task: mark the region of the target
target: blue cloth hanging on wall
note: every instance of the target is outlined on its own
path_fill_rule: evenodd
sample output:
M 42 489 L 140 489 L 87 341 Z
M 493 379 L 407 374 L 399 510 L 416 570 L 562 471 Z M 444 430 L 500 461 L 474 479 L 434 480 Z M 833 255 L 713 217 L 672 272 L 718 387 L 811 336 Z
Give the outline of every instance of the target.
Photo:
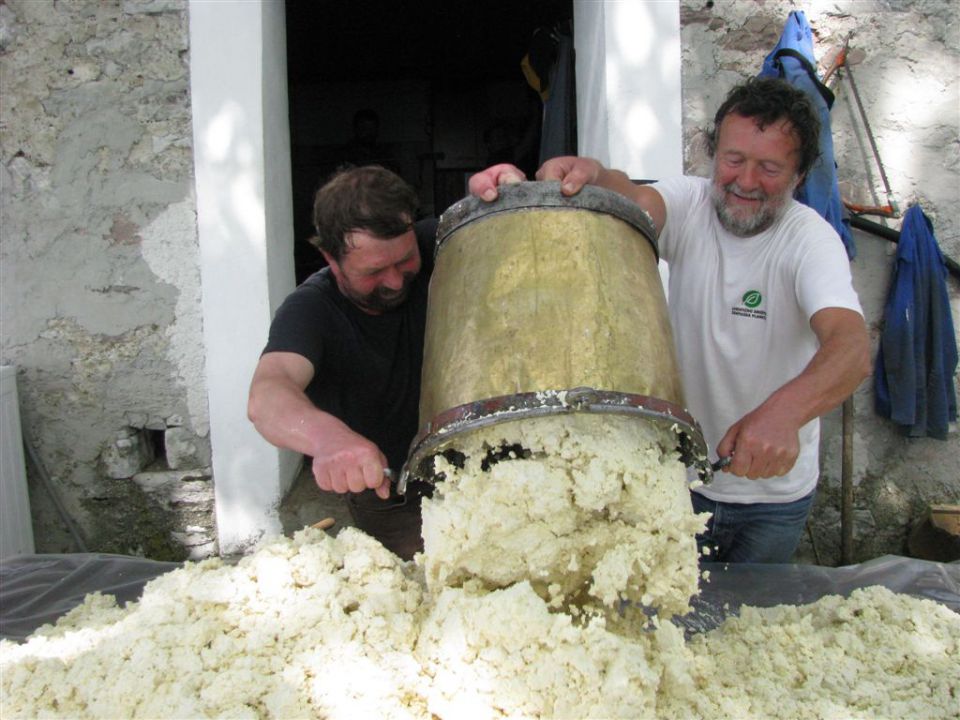
M 878 413 L 900 425 L 909 436 L 946 439 L 949 422 L 957 420 L 957 400 L 954 383 L 958 360 L 957 345 L 946 284 L 947 269 L 930 222 L 918 205 L 913 205 L 905 214 L 900 235 L 892 286 L 884 310 L 883 327 L 874 375 L 876 408 Z
M 833 93 L 823 85 L 817 74 L 812 31 L 803 11 L 791 11 L 779 41 L 765 59 L 759 77 L 781 77 L 806 94 L 815 107 L 821 122 L 820 141 L 820 156 L 808 172 L 803 184 L 796 193 L 797 200 L 813 208 L 832 225 L 842 239 L 850 259 L 855 258 L 856 250 L 848 219 L 844 217 L 844 210 L 838 187 L 831 129 L 830 113 L 834 100 Z

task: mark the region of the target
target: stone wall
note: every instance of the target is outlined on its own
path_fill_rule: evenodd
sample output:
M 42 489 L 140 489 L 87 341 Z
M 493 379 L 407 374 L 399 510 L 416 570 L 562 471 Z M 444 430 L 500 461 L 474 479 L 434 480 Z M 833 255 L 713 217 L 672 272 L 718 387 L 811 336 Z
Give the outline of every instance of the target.
M 187 13 L 185 0 L 8 0 L 0 5 L 3 122 L 0 146 L 2 297 L 2 363 L 17 365 L 24 429 L 43 466 L 29 468 L 37 551 L 54 552 L 77 549 L 140 554 L 167 560 L 215 552 L 202 330 L 189 93 Z M 78 532 L 71 536 L 64 514 L 77 524 Z M 58 513 L 53 496 L 63 504 Z
M 758 72 L 766 55 L 777 42 L 791 10 L 803 10 L 814 31 L 818 62 L 824 70 L 845 42 L 860 56 L 852 71 L 891 189 L 902 210 L 917 201 L 931 220 L 943 252 L 960 260 L 960 9 L 951 0 L 796 2 L 781 0 L 718 2 L 682 0 L 683 85 L 685 160 L 688 173 L 709 174 L 703 136 L 729 87 Z M 896 426 L 874 412 L 872 379 L 866 380 L 854 397 L 854 560 L 861 560 L 889 553 L 909 554 L 908 539 L 912 527 L 924 521 L 929 504 L 960 503 L 960 436 L 954 431 L 947 441 L 905 438 Z M 832 84 L 836 97 L 831 119 L 839 179 L 844 197 L 855 204 L 885 206 L 887 196 L 848 80 L 842 73 Z M 841 412 L 837 410 L 824 420 L 821 487 L 800 558 L 836 565 L 840 558 Z M 858 256 L 851 266 L 876 349 L 897 247 L 873 234 L 855 232 Z M 960 285 L 955 275 L 948 279 L 955 326 L 960 328 Z M 867 215 L 867 219 L 899 229 L 899 221 Z

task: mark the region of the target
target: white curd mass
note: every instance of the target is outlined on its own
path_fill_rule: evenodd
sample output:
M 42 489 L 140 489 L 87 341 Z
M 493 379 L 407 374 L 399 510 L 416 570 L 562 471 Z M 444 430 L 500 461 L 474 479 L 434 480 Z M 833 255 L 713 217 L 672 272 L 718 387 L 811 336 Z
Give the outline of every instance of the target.
M 694 536 L 705 520 L 692 513 L 682 467 L 656 429 L 623 417 L 575 414 L 504 424 L 478 432 L 460 447 L 463 461 L 437 460 L 444 478 L 423 509 L 425 552 L 407 564 L 355 528 L 343 529 L 335 538 L 309 527 L 290 538 L 273 538 L 233 566 L 218 559 L 189 563 L 148 583 L 140 600 L 119 609 L 111 597 L 93 594 L 54 625 L 42 627 L 23 643 L 0 641 L 0 717 L 12 718 L 450 718 L 960 718 L 960 616 L 940 604 L 873 587 L 799 607 L 749 608 L 689 640 L 668 618 L 688 612 L 699 581 Z

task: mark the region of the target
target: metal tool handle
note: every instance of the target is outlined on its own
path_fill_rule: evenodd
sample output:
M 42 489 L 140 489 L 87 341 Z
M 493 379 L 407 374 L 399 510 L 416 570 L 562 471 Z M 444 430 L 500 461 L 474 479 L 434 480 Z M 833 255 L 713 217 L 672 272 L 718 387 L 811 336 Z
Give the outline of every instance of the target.
M 713 472 L 717 472 L 724 469 L 730 465 L 733 459 L 733 455 L 732 454 L 725 457 L 719 459 L 715 462 L 712 463 L 710 467 Z
M 396 491 L 398 495 L 405 495 L 409 478 L 409 472 L 405 466 L 401 471 L 396 483 Z M 392 480 L 394 476 L 393 470 L 385 469 L 385 475 Z

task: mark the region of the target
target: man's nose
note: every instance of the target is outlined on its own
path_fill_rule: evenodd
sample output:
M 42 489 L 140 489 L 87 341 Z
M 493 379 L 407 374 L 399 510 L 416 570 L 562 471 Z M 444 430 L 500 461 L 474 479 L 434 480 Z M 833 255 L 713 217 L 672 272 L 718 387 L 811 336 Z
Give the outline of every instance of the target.
M 382 276 L 382 285 L 385 286 L 391 290 L 399 290 L 403 288 L 404 282 L 404 276 L 396 267 L 392 267 L 386 270 L 385 270 Z
M 758 181 L 759 175 L 756 167 L 750 163 L 745 163 L 737 178 L 737 185 L 743 190 L 749 192 L 759 188 Z

